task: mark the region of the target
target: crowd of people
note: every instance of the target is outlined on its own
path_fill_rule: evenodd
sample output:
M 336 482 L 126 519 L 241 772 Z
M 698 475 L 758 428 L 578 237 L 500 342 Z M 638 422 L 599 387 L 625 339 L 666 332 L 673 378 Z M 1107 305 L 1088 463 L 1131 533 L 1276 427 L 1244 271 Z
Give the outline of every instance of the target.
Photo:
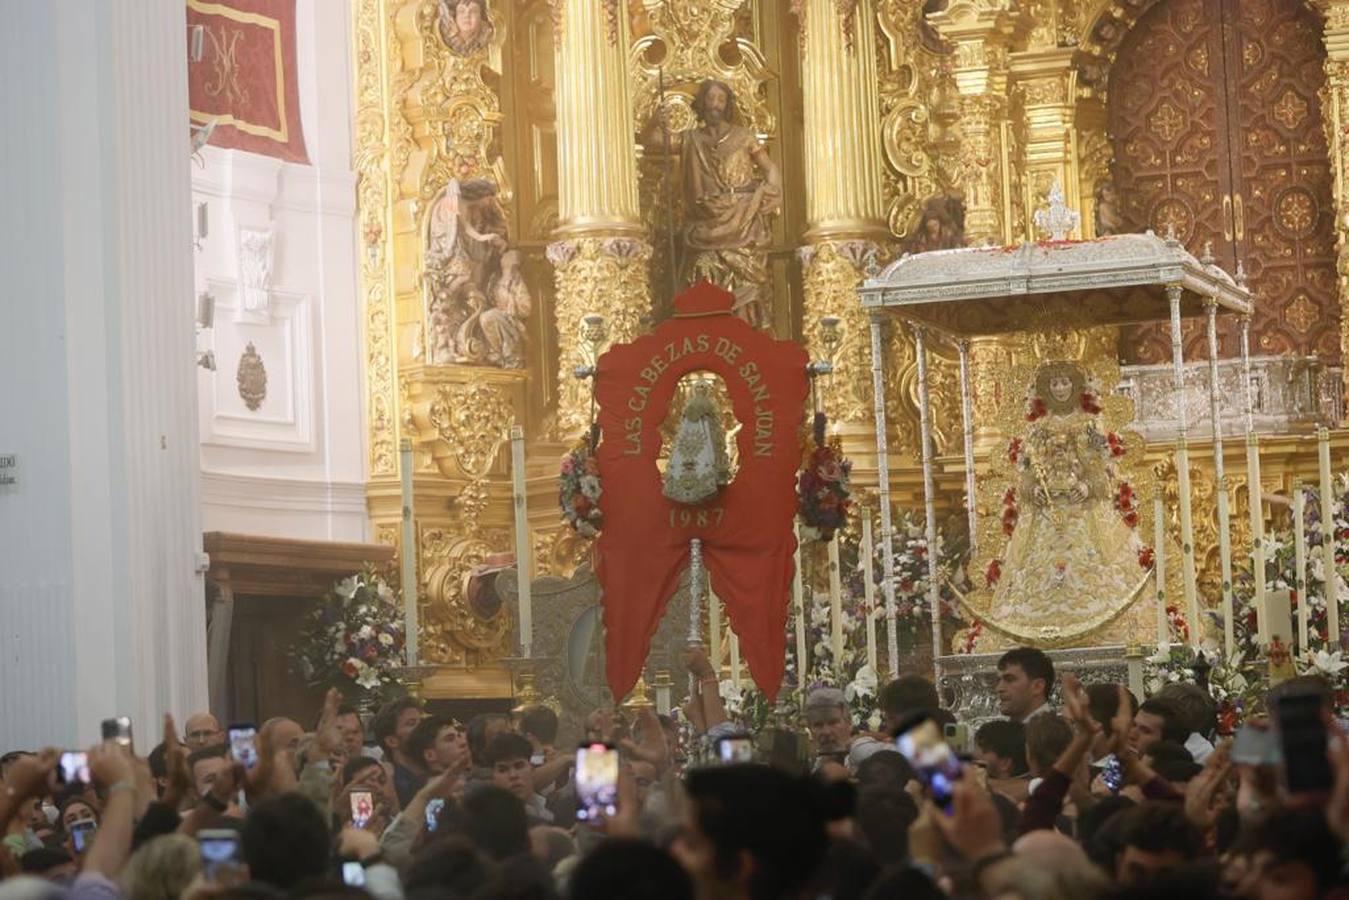
M 191 715 L 182 730 L 166 715 L 161 742 L 142 757 L 128 741 L 110 740 L 87 750 L 87 771 L 67 771 L 60 749 L 12 750 L 0 758 L 0 898 L 424 898 L 1006 898 L 1260 898 L 1266 900 L 1349 898 L 1349 746 L 1332 715 L 1329 687 L 1313 678 L 1294 679 L 1270 693 L 1320 699 L 1330 784 L 1312 791 L 1273 753 L 1257 757 L 1218 738 L 1214 703 L 1202 686 L 1176 683 L 1140 703 L 1123 685 L 1082 684 L 1036 649 L 1018 648 L 1001 657 L 996 690 L 1002 717 L 971 728 L 943 707 L 931 681 L 910 675 L 885 684 L 877 700 L 886 724 L 876 733 L 858 730 L 842 690 L 818 687 L 805 698 L 803 730 L 780 725 L 746 735 L 725 714 L 712 665 L 696 648 L 686 655 L 695 686 L 681 717 L 661 716 L 650 708 L 597 710 L 576 726 L 585 742 L 617 750 L 616 800 L 599 817 L 578 817 L 577 752 L 558 743 L 563 724 L 546 705 L 457 722 L 407 698 L 389 703 L 368 723 L 331 690 L 313 731 L 286 717 L 263 722 L 243 753 L 211 714 Z M 1251 716 L 1249 739 L 1276 748 L 1279 722 Z

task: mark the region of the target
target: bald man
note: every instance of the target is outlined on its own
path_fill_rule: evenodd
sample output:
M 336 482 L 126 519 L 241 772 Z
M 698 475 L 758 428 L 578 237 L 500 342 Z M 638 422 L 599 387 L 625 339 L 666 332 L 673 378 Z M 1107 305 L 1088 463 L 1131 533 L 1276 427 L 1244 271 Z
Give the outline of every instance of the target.
M 215 716 L 208 712 L 200 712 L 189 715 L 186 720 L 184 728 L 183 742 L 190 752 L 225 742 L 225 736 L 218 721 Z

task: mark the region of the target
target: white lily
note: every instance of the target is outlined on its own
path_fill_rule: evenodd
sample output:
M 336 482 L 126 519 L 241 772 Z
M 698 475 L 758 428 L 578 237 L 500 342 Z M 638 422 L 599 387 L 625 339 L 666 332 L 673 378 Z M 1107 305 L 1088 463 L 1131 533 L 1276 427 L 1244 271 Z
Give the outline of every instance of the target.
M 1333 678 L 1344 669 L 1349 668 L 1349 661 L 1343 660 L 1341 650 L 1330 653 L 1323 649 L 1313 653 L 1309 651 L 1304 654 L 1303 661 L 1307 670 L 1316 672 Z

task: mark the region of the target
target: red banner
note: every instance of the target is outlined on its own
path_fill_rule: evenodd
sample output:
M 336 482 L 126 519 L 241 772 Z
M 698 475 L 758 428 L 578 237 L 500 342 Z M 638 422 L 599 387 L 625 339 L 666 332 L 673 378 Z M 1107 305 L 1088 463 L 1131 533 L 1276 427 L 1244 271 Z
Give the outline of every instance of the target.
M 602 442 L 598 449 L 604 523 L 597 545 L 596 572 L 603 591 L 608 683 L 616 699 L 625 696 L 635 683 L 664 610 L 689 559 L 690 539 L 702 538 L 704 562 L 757 685 L 773 700 L 783 680 L 788 597 L 794 570 L 795 477 L 801 460 L 800 434 L 807 391 L 807 353 L 797 343 L 776 340 L 730 314 L 734 295 L 703 281 L 675 298 L 675 316 L 631 344 L 615 346 L 599 359 L 596 387 Z M 733 481 L 712 498 L 694 507 L 666 499 L 656 462 L 661 448 L 660 428 L 681 376 L 700 371 L 715 373 L 724 380 L 740 430 L 737 436 L 738 470 Z
M 300 120 L 295 43 L 295 0 L 186 0 L 189 41 L 192 25 L 204 28 L 201 62 L 189 63 L 189 103 L 192 123 L 217 122 L 208 143 L 223 148 L 236 148 L 300 163 L 308 162 Z

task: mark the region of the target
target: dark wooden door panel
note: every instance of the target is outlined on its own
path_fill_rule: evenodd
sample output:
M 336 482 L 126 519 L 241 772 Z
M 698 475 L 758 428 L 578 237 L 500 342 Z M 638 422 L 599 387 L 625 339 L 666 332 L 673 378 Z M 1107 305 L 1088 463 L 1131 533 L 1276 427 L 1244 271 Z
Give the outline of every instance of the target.
M 1187 248 L 1199 255 L 1210 244 L 1219 264 L 1229 269 L 1236 265 L 1227 199 L 1231 192 L 1228 108 L 1222 89 L 1224 64 L 1221 0 L 1170 0 L 1154 7 L 1135 25 L 1119 50 L 1109 81 L 1109 128 L 1115 147 L 1114 178 L 1127 230 L 1153 229 L 1163 235 L 1170 227 Z M 1163 324 L 1123 329 L 1120 350 L 1125 361 L 1157 363 L 1171 359 L 1170 330 Z M 1186 356 L 1206 355 L 1203 332 L 1187 328 L 1184 340 Z
M 1256 354 L 1314 353 L 1331 362 L 1339 362 L 1339 303 L 1335 264 L 1334 211 L 1330 168 L 1319 103 L 1325 77 L 1320 22 L 1304 3 L 1287 0 L 1168 0 L 1153 7 L 1126 37 L 1111 73 L 1109 125 L 1115 148 L 1115 179 L 1123 217 L 1130 230 L 1174 228 L 1187 249 L 1200 254 L 1210 242 L 1217 262 L 1230 272 L 1241 259 L 1257 299 L 1252 348 Z M 1163 325 L 1123 330 L 1120 355 L 1128 361 L 1161 362 L 1170 358 L 1169 333 Z M 1203 328 L 1187 327 L 1183 346 L 1189 359 L 1208 355 Z M 1238 353 L 1236 322 L 1227 322 L 1220 332 L 1222 356 Z
M 1231 142 L 1237 181 L 1235 220 L 1237 253 L 1244 262 L 1257 303 L 1253 329 L 1253 352 L 1275 354 L 1317 354 L 1324 360 L 1339 360 L 1339 307 L 1335 270 L 1334 209 L 1330 167 L 1319 100 L 1325 81 L 1321 21 L 1300 2 L 1289 0 L 1225 0 L 1223 24 L 1227 46 L 1231 105 L 1238 125 Z

